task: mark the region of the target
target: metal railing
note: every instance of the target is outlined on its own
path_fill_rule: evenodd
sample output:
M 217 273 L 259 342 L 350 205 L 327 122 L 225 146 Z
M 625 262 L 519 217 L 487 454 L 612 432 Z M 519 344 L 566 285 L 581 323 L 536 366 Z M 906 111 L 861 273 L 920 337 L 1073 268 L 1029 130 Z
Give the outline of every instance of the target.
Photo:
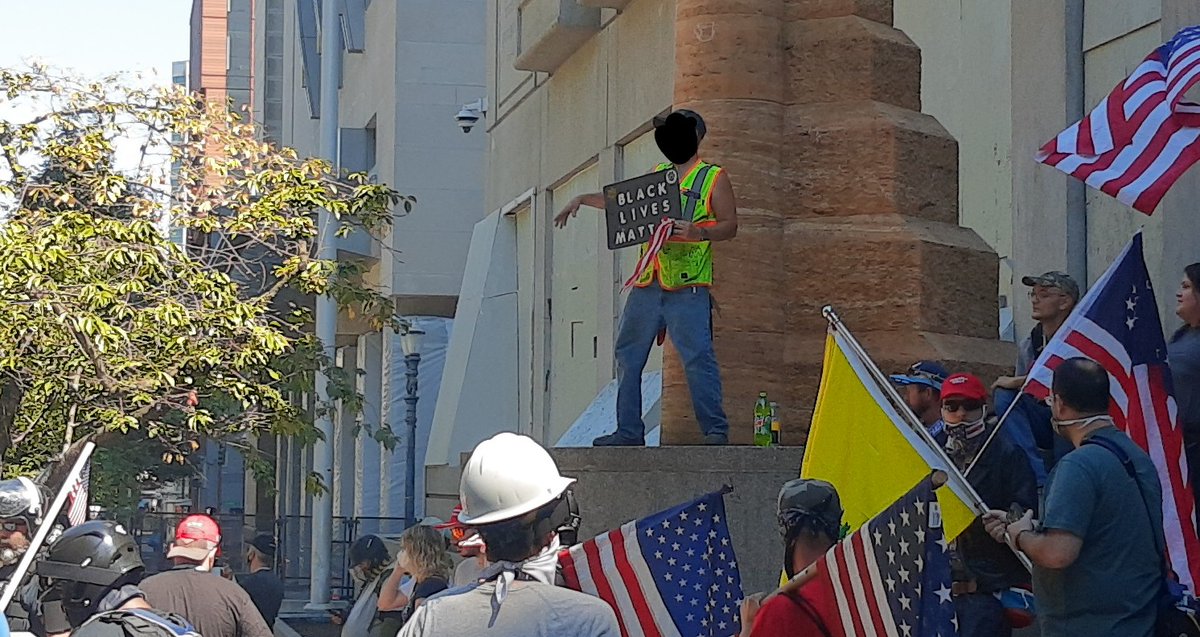
M 219 563 L 239 574 L 248 571 L 245 561 L 246 545 L 264 526 L 272 529 L 277 541 L 275 572 L 285 582 L 285 589 L 294 593 L 308 590 L 310 583 L 312 515 L 294 515 L 272 518 L 266 526 L 253 515 L 237 514 L 217 514 L 212 516 L 222 529 Z M 335 600 L 351 600 L 354 594 L 354 583 L 349 573 L 351 567 L 349 553 L 351 544 L 361 535 L 372 534 L 386 536 L 398 534 L 404 529 L 404 518 L 367 516 L 357 517 L 334 516 L 333 521 L 331 588 Z M 149 574 L 170 568 L 166 555 L 177 526 L 189 513 L 145 513 L 124 522 L 138 542 Z

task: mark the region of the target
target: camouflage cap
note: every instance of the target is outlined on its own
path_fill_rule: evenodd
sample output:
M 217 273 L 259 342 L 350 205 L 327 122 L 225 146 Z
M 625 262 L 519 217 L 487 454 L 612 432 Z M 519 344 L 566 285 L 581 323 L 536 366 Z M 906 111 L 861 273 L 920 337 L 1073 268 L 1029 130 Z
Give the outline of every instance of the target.
M 1068 295 L 1077 303 L 1080 298 L 1080 288 L 1077 282 L 1069 275 L 1060 271 L 1050 271 L 1038 276 L 1026 276 L 1022 278 L 1022 283 L 1026 286 L 1032 287 L 1037 286 L 1050 287 L 1057 288 Z
M 782 534 L 787 538 L 797 526 L 806 521 L 825 532 L 833 539 L 839 539 L 842 522 L 843 509 L 840 503 L 840 498 L 834 486 L 828 482 L 816 479 L 794 479 L 784 484 L 778 496 L 778 520 Z

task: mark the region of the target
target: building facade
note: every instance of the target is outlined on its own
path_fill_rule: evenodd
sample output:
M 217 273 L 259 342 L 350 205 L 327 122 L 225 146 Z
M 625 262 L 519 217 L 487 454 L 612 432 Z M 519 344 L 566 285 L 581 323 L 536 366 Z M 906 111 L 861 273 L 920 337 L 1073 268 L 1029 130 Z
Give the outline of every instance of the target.
M 732 89 L 743 90 L 735 117 L 755 118 L 758 65 L 820 65 L 823 61 L 783 58 L 760 50 L 759 41 L 802 33 L 863 46 L 845 49 L 842 73 L 853 76 L 868 57 L 868 100 L 890 101 L 885 56 L 919 49 L 919 107 L 958 139 L 955 218 L 999 256 L 999 267 L 989 276 L 984 261 L 970 279 L 937 286 L 939 271 L 953 280 L 964 266 L 957 253 L 925 249 L 933 257 L 918 268 L 883 271 L 893 289 L 920 277 L 924 298 L 913 316 L 878 330 L 878 347 L 915 356 L 938 355 L 991 372 L 1009 363 L 1012 349 L 986 344 L 986 338 L 1018 339 L 1033 326 L 1020 276 L 1059 268 L 1089 282 L 1097 278 L 1139 225 L 1145 224 L 1148 256 L 1167 330 L 1174 326 L 1173 292 L 1184 264 L 1200 260 L 1188 240 L 1200 231 L 1200 217 L 1190 210 L 1200 179 L 1194 172 L 1182 179 L 1151 219 L 1032 160 L 1038 148 L 1101 99 L 1153 49 L 1183 26 L 1200 22 L 1200 8 L 1181 0 L 969 0 L 951 8 L 918 0 L 809 3 L 788 0 L 761 2 L 743 27 L 732 3 L 700 4 L 682 0 L 499 0 L 488 7 L 488 159 L 485 218 L 476 231 L 447 370 L 459 392 L 440 398 L 428 465 L 453 467 L 461 453 L 496 430 L 515 429 L 553 445 L 614 375 L 612 345 L 633 254 L 605 249 L 601 214 L 585 209 L 563 230 L 553 230 L 549 219 L 574 195 L 644 172 L 661 158 L 649 132 L 653 116 L 693 103 L 706 64 L 723 69 L 732 62 L 721 55 L 706 61 L 679 56 L 722 38 L 738 39 L 731 47 L 751 62 Z M 717 315 L 718 355 L 725 363 L 738 326 L 755 301 L 741 297 Z M 819 367 L 820 349 L 789 346 L 763 350 L 762 378 L 802 358 Z M 772 215 L 756 186 L 738 194 L 751 225 Z M 946 228 L 931 244 L 979 253 L 975 240 Z M 975 318 L 991 332 L 965 345 L 953 322 Z M 921 347 L 896 348 L 897 330 L 915 329 Z M 750 404 L 730 403 L 725 404 L 737 428 Z M 773 173 L 782 183 L 806 183 L 804 174 Z M 795 307 L 825 303 L 816 295 L 793 299 Z M 809 89 L 824 91 L 830 79 L 814 74 Z M 857 281 L 854 269 L 823 275 Z M 648 372 L 662 365 L 662 350 L 655 350 Z M 923 223 L 904 222 L 905 231 L 926 232 Z M 978 358 L 952 356 L 963 349 L 979 351 Z M 715 112 L 728 123 L 725 105 L 715 102 Z M 741 249 L 771 251 L 738 239 Z M 751 144 L 769 144 L 747 129 Z M 809 149 L 795 145 L 783 153 L 806 153 Z M 777 136 L 798 125 L 785 120 Z M 742 175 L 758 169 L 738 162 Z M 894 23 L 899 35 L 879 30 Z M 784 89 L 803 94 L 804 84 Z M 449 471 L 443 489 L 452 493 Z

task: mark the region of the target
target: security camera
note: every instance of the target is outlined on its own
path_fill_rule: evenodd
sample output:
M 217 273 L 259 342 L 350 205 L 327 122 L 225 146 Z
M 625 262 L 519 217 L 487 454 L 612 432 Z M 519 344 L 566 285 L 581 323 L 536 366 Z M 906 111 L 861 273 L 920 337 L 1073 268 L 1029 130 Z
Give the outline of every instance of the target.
M 482 98 L 471 103 L 464 104 L 460 111 L 455 115 L 455 120 L 464 133 L 470 133 L 473 127 L 486 115 L 487 109 L 487 103 L 486 98 Z
M 479 111 L 463 107 L 458 113 L 455 118 L 457 123 L 464 133 L 470 133 L 475 124 L 481 119 L 482 115 Z

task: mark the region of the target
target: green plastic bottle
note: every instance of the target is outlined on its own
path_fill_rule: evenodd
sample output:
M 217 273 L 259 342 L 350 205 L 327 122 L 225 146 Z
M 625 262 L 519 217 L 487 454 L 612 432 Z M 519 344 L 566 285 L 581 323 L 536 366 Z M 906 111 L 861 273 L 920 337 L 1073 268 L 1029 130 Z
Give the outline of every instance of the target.
M 759 397 L 754 406 L 754 446 L 765 447 L 771 446 L 772 438 L 770 429 L 771 415 L 770 404 L 767 397 L 767 393 L 764 391 L 759 393 Z

